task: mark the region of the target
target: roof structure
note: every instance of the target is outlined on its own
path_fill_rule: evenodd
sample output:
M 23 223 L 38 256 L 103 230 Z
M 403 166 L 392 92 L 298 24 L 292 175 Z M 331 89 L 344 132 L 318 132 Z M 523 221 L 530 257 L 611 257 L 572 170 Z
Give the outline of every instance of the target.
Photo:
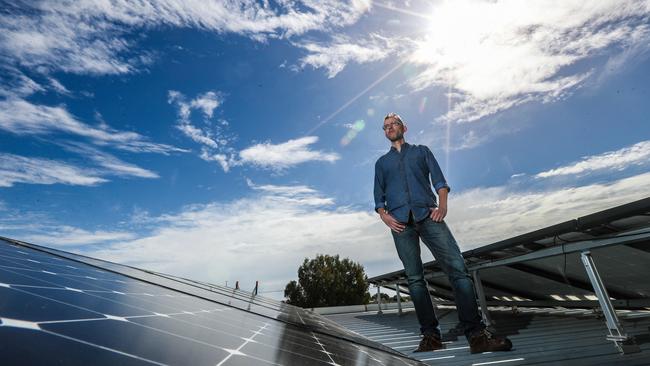
M 474 277 L 484 319 L 492 329 L 509 336 L 515 345 L 513 352 L 471 355 L 458 327 L 450 284 L 434 260 L 424 267 L 445 335 L 446 350 L 420 354 L 409 353 L 419 341 L 418 326 L 413 311 L 382 312 L 333 315 L 328 317 L 236 289 L 176 277 L 0 237 L 0 344 L 4 363 L 26 365 L 54 364 L 77 365 L 153 364 L 160 365 L 401 365 L 446 364 L 455 365 L 528 364 L 607 365 L 611 364 L 650 365 L 650 265 L 650 202 L 649 198 L 519 236 L 463 253 Z M 403 270 L 371 278 L 372 283 L 408 293 Z
M 650 214 L 650 197 L 641 200 L 561 223 L 471 250 L 463 253 L 469 271 L 473 275 L 479 301 L 485 322 L 489 325 L 494 325 L 488 306 L 528 307 L 597 308 L 603 315 L 609 332 L 607 339 L 614 342 L 622 353 L 638 352 L 639 348 L 634 343 L 634 339 L 624 331 L 615 309 L 641 309 L 650 308 Z M 450 284 L 436 260 L 424 264 L 425 276 L 434 302 L 438 304 L 453 304 L 454 299 Z M 378 286 L 384 286 L 402 293 L 409 293 L 404 269 L 371 278 L 370 282 Z
M 422 364 L 388 347 L 372 341 L 312 312 L 231 288 L 212 285 L 161 274 L 0 237 L 0 351 L 3 365 L 38 365 L 51 364 L 74 365 L 401 365 L 417 365 Z
M 400 315 L 396 310 L 383 311 L 381 315 L 375 311 L 327 315 L 327 317 L 373 340 L 395 349 L 430 365 L 460 366 L 481 365 L 510 366 L 533 365 L 574 366 L 609 366 L 613 365 L 638 366 L 650 364 L 650 312 L 635 310 L 618 311 L 618 316 L 624 328 L 637 339 L 641 352 L 622 355 L 603 335 L 606 329 L 602 316 L 589 309 L 533 308 L 491 307 L 490 312 L 499 334 L 508 336 L 513 342 L 513 349 L 508 352 L 500 352 L 473 354 L 469 353 L 469 345 L 457 325 L 458 318 L 455 308 L 450 306 L 438 306 L 436 312 L 439 318 L 445 349 L 432 352 L 413 353 L 419 342 L 419 324 L 412 308 L 405 309 Z

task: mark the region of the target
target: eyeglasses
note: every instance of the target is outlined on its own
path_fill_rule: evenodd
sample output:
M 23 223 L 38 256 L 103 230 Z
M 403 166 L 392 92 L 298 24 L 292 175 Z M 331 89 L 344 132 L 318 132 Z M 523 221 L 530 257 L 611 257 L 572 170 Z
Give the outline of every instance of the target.
M 394 127 L 398 125 L 402 125 L 402 123 L 398 122 L 394 121 L 396 122 L 391 122 L 384 124 L 382 128 L 384 131 L 391 127 Z

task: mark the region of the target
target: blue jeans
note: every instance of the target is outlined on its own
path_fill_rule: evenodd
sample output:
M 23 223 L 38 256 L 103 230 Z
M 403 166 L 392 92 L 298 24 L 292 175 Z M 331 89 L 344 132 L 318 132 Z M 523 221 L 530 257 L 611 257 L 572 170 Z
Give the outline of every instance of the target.
M 433 334 L 440 337 L 440 329 L 438 320 L 435 314 L 429 291 L 424 276 L 424 271 L 420 253 L 419 238 L 428 247 L 447 276 L 452 287 L 460 322 L 467 337 L 485 327 L 479 314 L 473 281 L 468 273 L 465 263 L 458 246 L 446 223 L 433 221 L 430 217 L 418 222 L 414 222 L 412 215 L 404 230 L 400 233 L 391 230 L 399 257 L 404 265 L 407 278 L 410 295 L 415 307 L 422 334 Z

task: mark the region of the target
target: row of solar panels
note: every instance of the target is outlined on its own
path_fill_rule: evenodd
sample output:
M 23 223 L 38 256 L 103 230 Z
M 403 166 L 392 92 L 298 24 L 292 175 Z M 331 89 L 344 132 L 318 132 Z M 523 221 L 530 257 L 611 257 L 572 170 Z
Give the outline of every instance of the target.
M 68 365 L 136 365 L 145 364 L 168 365 L 254 365 L 420 365 L 418 361 L 406 357 L 392 349 L 369 340 L 309 311 L 241 291 L 152 272 L 0 237 L 0 351 L 4 364 L 19 365 L 63 364 Z
M 464 252 L 469 271 L 478 273 L 488 305 L 551 306 L 580 307 L 597 305 L 597 299 L 580 257 L 582 252 L 590 252 L 616 308 L 633 308 L 650 307 L 650 206 L 650 197 L 641 200 L 592 214 Z M 432 294 L 439 302 L 453 302 L 451 287 L 436 260 L 424 264 L 425 274 Z M 374 277 L 369 280 L 372 284 L 396 288 L 408 294 L 405 272 L 401 270 Z

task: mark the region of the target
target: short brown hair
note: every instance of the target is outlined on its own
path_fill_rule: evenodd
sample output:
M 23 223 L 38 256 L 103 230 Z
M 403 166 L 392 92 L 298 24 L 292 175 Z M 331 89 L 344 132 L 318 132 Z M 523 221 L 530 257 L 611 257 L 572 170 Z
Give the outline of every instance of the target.
M 389 118 L 393 118 L 397 120 L 397 122 L 398 122 L 403 125 L 404 123 L 402 119 L 397 113 L 391 112 L 385 116 L 384 121 Z

